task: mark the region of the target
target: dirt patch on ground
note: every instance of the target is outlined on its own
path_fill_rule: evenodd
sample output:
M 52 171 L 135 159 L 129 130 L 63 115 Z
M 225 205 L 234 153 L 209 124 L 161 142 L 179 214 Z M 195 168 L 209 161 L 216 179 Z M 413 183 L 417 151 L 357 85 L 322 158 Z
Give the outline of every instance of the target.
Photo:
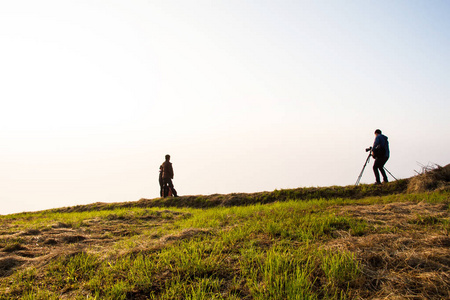
M 181 240 L 188 239 L 197 238 L 195 237 L 209 236 L 212 234 L 210 230 L 194 228 L 190 228 L 185 230 L 184 230 L 177 234 L 173 234 L 165 236 L 160 239 L 161 242 L 164 243 L 171 241 Z
M 365 284 L 365 290 L 375 292 L 359 296 L 370 299 L 410 299 L 450 299 L 450 263 L 449 210 L 446 204 L 412 203 L 408 202 L 374 205 L 357 205 L 340 207 L 336 214 L 356 217 L 365 221 L 370 227 L 372 232 L 363 236 L 351 236 L 347 233 L 342 233 L 340 238 L 335 239 L 326 244 L 323 248 L 345 250 L 355 253 L 360 261 L 364 277 L 369 279 Z
M 10 256 L 4 258 L 0 258 L 0 277 L 8 276 L 12 273 L 15 268 L 23 264 L 24 260 L 21 259 L 16 257 Z
M 125 237 L 139 235 L 145 231 L 149 231 L 183 216 L 181 212 L 166 210 L 153 212 L 148 215 L 137 217 L 131 216 L 127 217 L 111 215 L 105 218 L 96 218 L 83 220 L 82 224 L 73 225 L 60 222 L 50 225 L 43 229 L 28 229 L 21 231 L 15 232 L 8 227 L 13 224 L 1 224 L 4 230 L 0 235 L 0 277 L 8 276 L 21 268 L 25 268 L 29 266 L 36 266 L 45 264 L 52 259 L 60 255 L 89 250 L 98 252 L 109 251 L 112 244 L 122 240 Z M 179 236 L 168 237 L 168 239 L 183 239 L 183 233 Z M 196 233 L 189 232 L 185 232 L 184 235 L 191 235 Z
M 348 215 L 365 220 L 369 225 L 378 229 L 385 226 L 387 230 L 412 228 L 417 229 L 415 225 L 428 222 L 442 222 L 444 219 L 449 217 L 448 206 L 447 204 L 431 204 L 423 202 L 416 203 L 414 202 L 399 202 L 395 203 L 370 205 L 352 205 L 339 207 L 338 215 Z

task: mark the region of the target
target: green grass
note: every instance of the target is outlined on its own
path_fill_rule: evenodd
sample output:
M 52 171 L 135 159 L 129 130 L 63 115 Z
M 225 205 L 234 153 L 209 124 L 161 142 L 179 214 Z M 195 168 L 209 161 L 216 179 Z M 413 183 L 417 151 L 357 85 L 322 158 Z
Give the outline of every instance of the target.
M 76 245 L 70 245 L 62 252 L 46 263 L 20 269 L 5 277 L 0 277 L 0 299 L 59 299 L 63 295 L 72 299 L 132 299 L 136 298 L 157 299 L 338 299 L 357 298 L 356 290 L 365 288 L 363 266 L 357 253 L 323 247 L 329 242 L 339 237 L 342 232 L 351 237 L 363 236 L 376 231 L 366 220 L 338 213 L 340 207 L 351 205 L 367 205 L 407 201 L 449 204 L 449 192 L 439 192 L 414 195 L 398 194 L 366 197 L 359 200 L 341 197 L 314 198 L 298 201 L 295 193 L 291 194 L 285 191 L 276 191 L 272 194 L 261 194 L 262 203 L 243 206 L 218 206 L 205 209 L 184 207 L 168 208 L 115 207 L 111 204 L 108 209 L 74 212 L 51 211 L 5 216 L 0 216 L 0 223 L 9 225 L 4 234 L 20 233 L 34 229 L 36 235 L 43 234 L 59 226 L 88 234 L 97 230 L 95 226 L 107 225 L 131 233 L 120 236 L 104 233 L 103 237 L 113 240 L 108 246 L 102 247 L 95 245 L 80 248 Z M 417 226 L 427 226 L 433 230 L 448 229 L 448 218 L 439 218 L 418 215 L 410 224 Z M 1 252 L 18 251 L 20 247 L 27 247 L 25 237 L 0 238 Z M 346 191 L 333 187 L 333 193 L 354 195 L 354 190 Z M 369 187 L 362 186 L 357 193 L 364 193 Z M 283 201 L 273 202 L 272 197 L 280 197 Z

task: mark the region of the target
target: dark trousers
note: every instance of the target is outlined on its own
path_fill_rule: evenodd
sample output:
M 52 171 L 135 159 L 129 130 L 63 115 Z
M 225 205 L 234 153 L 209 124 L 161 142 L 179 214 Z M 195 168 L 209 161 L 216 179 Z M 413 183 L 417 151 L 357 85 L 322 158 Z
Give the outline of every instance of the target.
M 168 186 L 171 188 L 173 196 L 177 197 L 177 193 L 175 189 L 174 188 L 173 184 L 172 179 L 168 178 L 163 178 L 163 186 L 169 185 Z
M 160 197 L 163 197 L 163 190 L 164 182 L 162 176 L 159 177 L 160 193 Z
M 384 167 L 385 164 L 389 158 L 390 157 L 379 157 L 381 158 L 376 158 L 373 166 L 373 170 L 375 175 L 376 181 L 376 183 L 380 183 L 381 184 L 379 170 L 381 174 L 384 182 L 388 182 L 388 180 Z

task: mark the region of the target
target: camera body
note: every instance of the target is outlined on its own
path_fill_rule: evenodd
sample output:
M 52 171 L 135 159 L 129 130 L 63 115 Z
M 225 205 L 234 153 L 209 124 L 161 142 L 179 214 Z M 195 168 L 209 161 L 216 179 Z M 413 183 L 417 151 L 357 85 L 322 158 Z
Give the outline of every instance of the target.
M 372 150 L 372 147 L 368 147 L 370 148 L 366 148 L 365 151 L 368 152 Z

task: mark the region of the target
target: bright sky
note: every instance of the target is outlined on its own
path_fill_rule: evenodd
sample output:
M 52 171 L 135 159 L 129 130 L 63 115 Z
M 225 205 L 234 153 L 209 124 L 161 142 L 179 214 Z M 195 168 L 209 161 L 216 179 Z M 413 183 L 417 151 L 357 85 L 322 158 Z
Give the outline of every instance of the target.
M 62 0 L 0 1 L 0 214 L 5 214 L 90 203 L 131 201 L 159 196 L 158 171 L 166 153 L 170 154 L 175 173 L 174 184 L 180 195 L 268 191 L 287 188 L 354 184 L 366 160 L 365 148 L 373 144 L 375 129 L 380 128 L 390 141 L 391 157 L 385 167 L 397 178 L 412 177 L 422 164 L 434 163 L 444 165 L 450 163 L 450 1 L 440 1 L 359 1 L 242 1 Z M 362 183 L 374 183 L 372 161 L 363 174 Z

